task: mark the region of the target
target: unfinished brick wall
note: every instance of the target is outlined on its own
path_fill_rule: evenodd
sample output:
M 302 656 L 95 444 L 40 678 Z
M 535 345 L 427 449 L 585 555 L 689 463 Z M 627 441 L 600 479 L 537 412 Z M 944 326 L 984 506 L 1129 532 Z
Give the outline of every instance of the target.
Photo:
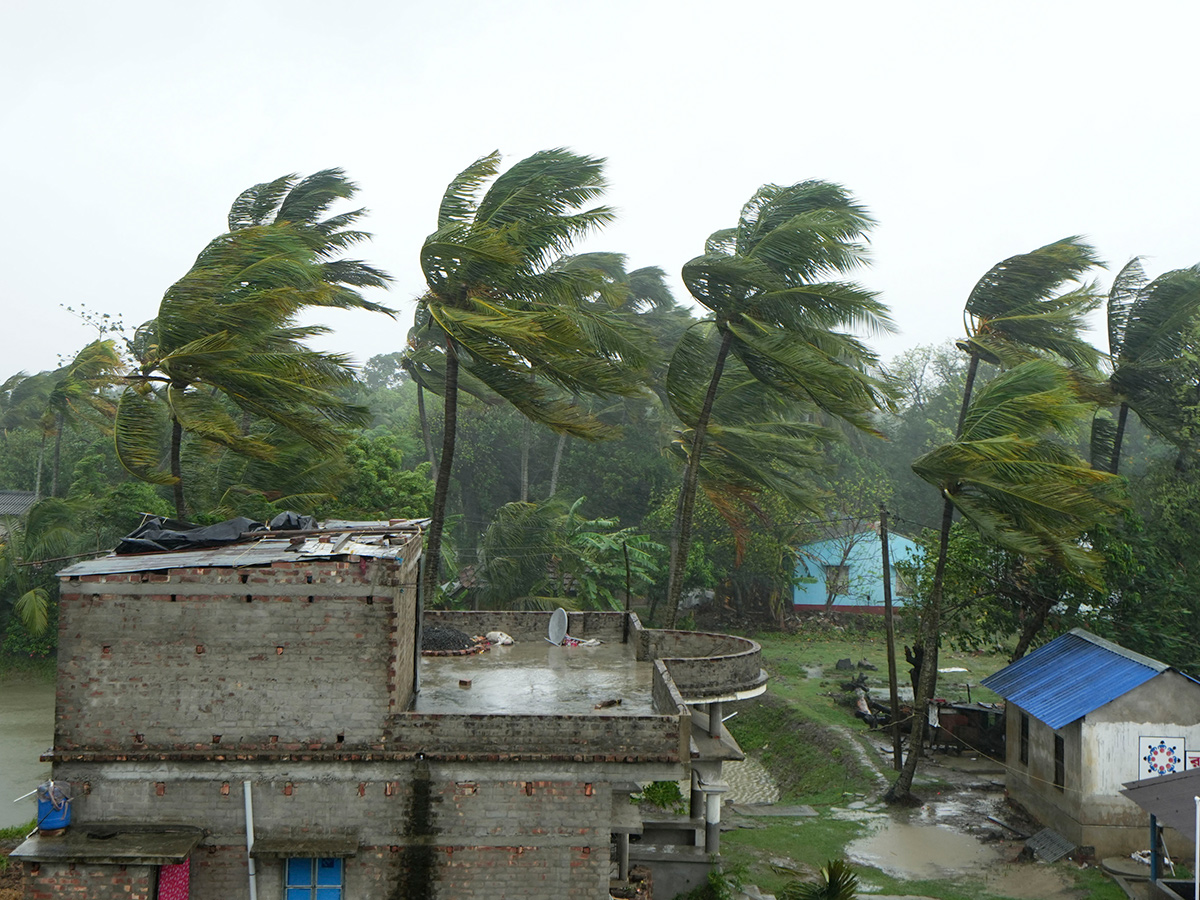
M 153 900 L 157 867 L 140 865 L 120 866 L 47 863 L 27 863 L 23 864 L 22 882 L 25 900 L 139 900 Z
M 379 743 L 388 712 L 407 706 L 411 693 L 413 658 L 410 635 L 415 617 L 415 565 L 410 574 L 387 560 L 284 563 L 247 569 L 217 568 L 72 578 L 61 585 L 56 749 L 235 751 L 252 748 L 368 746 Z

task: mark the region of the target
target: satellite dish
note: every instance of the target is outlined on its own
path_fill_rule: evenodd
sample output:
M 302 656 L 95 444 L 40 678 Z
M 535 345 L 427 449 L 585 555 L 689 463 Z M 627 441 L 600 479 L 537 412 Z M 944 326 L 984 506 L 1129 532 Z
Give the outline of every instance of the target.
M 568 621 L 568 616 L 566 612 L 563 608 L 558 608 L 552 615 L 549 626 L 547 640 L 554 645 L 560 645 L 567 633 Z

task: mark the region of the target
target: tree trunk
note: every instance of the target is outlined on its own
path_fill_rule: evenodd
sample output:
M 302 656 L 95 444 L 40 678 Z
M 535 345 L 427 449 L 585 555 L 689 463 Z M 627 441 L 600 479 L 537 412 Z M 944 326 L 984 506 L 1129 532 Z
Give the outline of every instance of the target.
M 420 425 L 427 454 L 427 458 L 431 465 L 431 478 L 436 482 L 438 475 L 438 464 L 434 452 L 432 439 L 424 399 L 424 388 L 418 383 L 417 388 L 417 400 Z
M 187 511 L 185 502 L 181 466 L 182 424 L 176 419 L 172 417 L 172 430 L 170 452 L 170 470 L 175 479 L 173 486 L 173 494 L 175 506 L 176 518 L 182 521 L 186 521 Z
M 953 504 L 948 496 L 944 502 L 938 555 L 933 582 L 921 625 L 922 663 L 914 697 L 908 754 L 899 775 L 883 797 L 888 802 L 910 802 L 913 798 L 911 790 L 918 760 L 922 751 L 928 701 L 933 695 L 936 684 L 939 628 L 945 564 L 947 560 L 949 536 L 953 515 Z
M 1127 419 L 1129 408 L 1127 404 L 1123 402 L 1120 406 L 1114 438 L 1112 455 L 1109 470 L 1113 475 L 1118 474 L 1119 465 L 1124 431 L 1126 427 Z
M 449 483 L 456 438 L 458 359 L 455 342 L 447 333 L 446 340 L 446 361 L 444 401 L 444 425 L 442 451 L 437 473 L 431 521 L 425 538 L 423 580 L 420 599 L 423 604 L 432 604 L 440 579 L 440 566 L 441 548 Z
M 528 502 L 529 496 L 529 464 L 530 446 L 532 438 L 532 422 L 526 418 L 523 422 L 520 453 L 520 478 L 519 501 L 523 503 Z
M 556 493 L 561 462 L 566 440 L 566 434 L 559 434 L 558 440 L 553 460 L 550 481 L 548 498 L 553 498 Z
M 918 759 L 921 755 L 925 730 L 927 706 L 936 689 L 938 646 L 943 585 L 954 506 L 948 490 L 943 489 L 944 503 L 934 577 L 922 622 L 922 664 L 914 697 L 908 756 L 898 777 L 885 794 L 886 802 L 910 802 L 913 798 L 911 791 Z M 980 360 L 972 353 L 965 381 L 963 398 L 956 430 L 956 440 L 961 437 Z
M 1049 612 L 1056 601 L 1048 597 L 1039 597 L 1036 608 L 1031 616 L 1027 617 L 1022 626 L 1022 630 L 1017 644 L 1010 660 L 1014 662 L 1024 656 L 1034 638 L 1038 634 L 1045 622 Z
M 693 443 L 688 457 L 677 507 L 671 542 L 667 602 L 670 613 L 670 628 L 675 626 L 682 593 L 683 580 L 690 547 L 690 537 L 701 455 L 706 431 L 719 383 L 732 341 L 733 335 L 731 331 L 725 330 L 714 367 L 714 371 L 694 429 Z
M 43 430 L 39 447 L 39 451 L 37 461 L 35 479 L 35 500 L 41 500 L 41 487 L 44 457 L 44 453 L 46 438 L 44 430 Z
M 52 480 L 50 496 L 57 497 L 58 493 L 58 483 L 61 461 L 61 440 L 64 421 L 64 415 L 59 411 L 56 415 L 56 428 L 52 470 Z

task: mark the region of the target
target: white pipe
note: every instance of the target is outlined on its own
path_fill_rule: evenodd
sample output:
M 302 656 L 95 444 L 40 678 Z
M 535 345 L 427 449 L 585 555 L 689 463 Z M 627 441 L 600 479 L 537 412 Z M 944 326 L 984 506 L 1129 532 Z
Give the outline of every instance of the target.
M 37 789 L 35 789 L 26 794 L 14 799 L 13 802 L 19 802 L 37 793 Z
M 254 829 L 251 781 L 243 781 L 246 828 L 246 839 L 248 868 L 249 890 L 250 900 L 257 900 L 255 861 L 251 854 L 253 849 L 254 841 Z
M 1200 900 L 1200 796 L 1194 796 L 1194 800 L 1196 811 L 1196 817 L 1195 824 L 1197 829 L 1193 871 L 1194 893 L 1195 900 Z

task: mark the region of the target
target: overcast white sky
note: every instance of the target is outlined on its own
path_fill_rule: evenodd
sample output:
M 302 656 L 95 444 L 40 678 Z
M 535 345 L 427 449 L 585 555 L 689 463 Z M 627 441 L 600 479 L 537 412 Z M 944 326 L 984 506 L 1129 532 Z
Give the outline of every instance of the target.
M 365 359 L 402 348 L 421 280 L 416 257 L 446 182 L 476 157 L 498 148 L 509 163 L 539 149 L 561 145 L 605 158 L 619 220 L 586 246 L 625 252 L 631 266 L 660 265 L 674 277 L 711 231 L 733 224 L 741 205 L 760 184 L 821 178 L 845 184 L 875 214 L 874 266 L 861 277 L 890 303 L 900 334 L 875 343 L 884 356 L 960 334 L 962 303 L 975 280 L 994 262 L 1068 235 L 1087 234 L 1110 265 L 1102 284 L 1132 255 L 1145 255 L 1149 274 L 1198 263 L 1197 86 L 1194 47 L 1200 8 L 1195 2 L 796 2 L 445 0 L 126 2 L 11 2 L 5 4 L 0 49 L 0 154 L 10 195 L 0 237 L 6 258 L 0 294 L 5 334 L 0 377 L 52 368 L 95 336 L 61 304 L 120 314 L 131 327 L 154 316 L 163 291 L 185 272 L 206 241 L 224 230 L 228 205 L 249 184 L 340 165 L 359 183 L 374 239 L 359 254 L 396 276 L 388 301 L 401 311 L 399 322 L 366 313 L 325 312 L 320 319 L 335 330 L 321 345 Z

